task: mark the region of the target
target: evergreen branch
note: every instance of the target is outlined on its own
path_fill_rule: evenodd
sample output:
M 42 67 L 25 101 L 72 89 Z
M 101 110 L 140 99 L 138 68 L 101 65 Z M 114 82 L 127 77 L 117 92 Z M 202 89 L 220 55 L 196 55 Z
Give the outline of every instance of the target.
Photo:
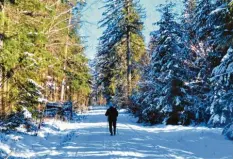
M 230 72 L 227 72 L 220 74 L 214 76 L 210 78 L 210 80 L 214 80 L 215 78 L 229 74 L 232 74 L 233 72 L 233 71 L 228 71 Z

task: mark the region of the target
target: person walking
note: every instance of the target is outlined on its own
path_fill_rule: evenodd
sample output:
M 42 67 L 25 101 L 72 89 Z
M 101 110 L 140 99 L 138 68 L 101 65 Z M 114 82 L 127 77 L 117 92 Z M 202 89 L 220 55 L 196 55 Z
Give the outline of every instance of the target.
M 113 134 L 116 135 L 116 124 L 118 115 L 118 111 L 117 110 L 113 105 L 111 102 L 109 105 L 109 110 L 108 108 L 105 114 L 105 116 L 108 116 L 109 127 L 110 135 L 112 136 Z M 113 126 L 113 130 L 112 128 Z

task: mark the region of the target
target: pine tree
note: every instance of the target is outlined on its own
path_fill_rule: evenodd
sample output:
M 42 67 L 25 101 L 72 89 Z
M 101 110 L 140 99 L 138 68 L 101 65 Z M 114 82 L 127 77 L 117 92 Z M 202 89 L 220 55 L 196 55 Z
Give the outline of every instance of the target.
M 228 5 L 228 4 L 230 1 L 229 0 L 225 1 L 226 0 L 220 0 L 215 3 L 213 7 L 216 8 L 209 14 L 208 21 L 209 25 L 213 26 L 214 28 L 212 32 L 211 33 L 211 38 L 209 41 L 209 42 L 212 47 L 213 52 L 210 52 L 209 57 L 208 57 L 211 63 L 210 67 L 212 69 L 220 64 L 220 62 L 222 58 L 226 53 L 230 45 L 231 41 L 231 37 L 232 23 L 231 12 L 228 10 L 230 9 Z
M 115 95 L 116 99 L 114 99 L 119 101 L 118 97 L 124 99 L 131 94 L 131 89 L 134 88 L 139 77 L 138 65 L 142 62 L 140 60 L 143 56 L 145 52 L 144 42 L 142 34 L 143 24 L 141 20 L 143 17 L 143 13 L 138 1 L 127 0 L 123 1 L 118 0 L 114 1 L 106 0 L 104 8 L 107 10 L 103 14 L 103 19 L 100 23 L 105 30 L 100 38 L 100 43 L 97 57 L 99 62 L 98 66 L 100 71 L 100 79 L 104 84 L 105 93 L 105 97 L 109 100 L 111 96 Z M 127 90 L 124 90 L 125 86 L 125 81 L 127 81 Z
M 206 41 L 211 37 L 210 33 L 213 29 L 208 20 L 209 16 L 209 15 L 213 9 L 213 3 L 212 5 L 211 0 L 202 0 L 197 3 L 197 6 L 195 10 L 194 25 L 195 23 L 194 28 L 196 37 L 198 40 L 202 40 Z
M 211 113 L 211 117 L 208 124 L 212 126 L 224 126 L 232 121 L 232 106 L 230 97 L 232 93 L 231 89 L 232 75 L 231 67 L 232 63 L 232 41 L 233 37 L 232 37 L 231 33 L 233 29 L 232 24 L 233 24 L 232 15 L 232 7 L 230 1 L 220 1 L 215 4 L 216 9 L 211 12 L 210 19 L 213 23 L 215 28 L 216 28 L 213 33 L 213 39 L 212 44 L 214 49 L 214 53 L 212 57 L 212 61 L 214 68 L 212 72 L 211 85 L 212 83 L 212 89 L 211 93 L 209 97 L 211 105 L 207 110 Z
M 36 112 L 39 101 L 40 102 L 39 98 L 57 101 L 61 92 L 61 88 L 58 87 L 62 81 L 63 77 L 66 76 L 67 82 L 65 99 L 68 100 L 79 101 L 78 105 L 87 105 L 90 91 L 90 77 L 86 58 L 83 54 L 83 47 L 77 31 L 79 28 L 78 24 L 80 15 L 76 14 L 78 5 L 75 6 L 76 2 L 62 3 L 59 1 L 50 0 L 46 1 L 32 0 L 26 0 L 24 1 L 4 1 L 1 5 L 1 29 L 0 27 L 1 43 L 0 54 L 1 82 L 0 80 L 2 90 L 0 94 L 1 98 L 1 107 L 3 115 L 8 114 L 11 112 L 18 111 L 23 107 L 27 107 L 31 112 Z M 66 21 L 72 16 L 70 26 Z M 63 70 L 65 64 L 67 69 Z
M 1 29 L 5 37 L 3 41 L 4 45 L 1 51 L 1 58 L 2 78 L 3 78 L 2 82 L 4 90 L 2 94 L 2 107 L 6 107 L 7 104 L 6 114 L 10 113 L 13 110 L 12 105 L 18 103 L 15 101 L 20 101 L 19 96 L 19 92 L 23 85 L 27 83 L 30 78 L 35 78 L 36 73 L 37 65 L 35 61 L 35 56 L 39 55 L 39 53 L 45 51 L 41 45 L 43 45 L 43 35 L 38 32 L 39 28 L 38 24 L 35 20 L 35 18 L 41 18 L 42 14 L 41 10 L 43 8 L 39 1 L 32 1 L 28 0 L 23 2 L 5 1 L 4 15 L 8 20 L 4 21 Z M 14 3 L 13 5 L 10 3 Z
M 188 41 L 188 45 L 193 45 L 194 41 L 192 40 L 196 40 L 194 38 L 195 34 L 194 36 L 193 22 L 195 14 L 196 4 L 196 0 L 185 0 L 183 1 L 184 7 L 184 9 L 182 19 L 183 27 L 185 35 L 185 39 Z
M 186 125 L 191 123 L 191 120 L 194 120 L 194 111 L 192 105 L 192 100 L 189 96 L 189 88 L 186 84 L 191 76 L 192 78 L 192 73 L 189 69 L 188 64 L 189 57 L 188 53 L 184 51 L 185 46 L 182 40 L 182 34 L 180 25 L 175 21 L 175 14 L 171 12 L 175 4 L 171 3 L 168 3 L 160 6 L 158 10 L 161 14 L 161 20 L 156 23 L 159 27 L 159 31 L 152 32 L 152 37 L 153 41 L 152 48 L 154 49 L 152 53 L 151 58 L 149 69 L 148 80 L 142 84 L 146 84 L 141 88 L 142 92 L 142 97 L 139 99 L 143 101 L 137 101 L 142 107 L 146 107 L 142 110 L 142 115 L 145 120 L 154 123 L 160 123 L 163 121 L 168 124 L 179 124 Z
M 227 124 L 231 123 L 233 120 L 233 104 L 231 98 L 233 94 L 232 89 L 232 79 L 233 71 L 232 73 L 233 64 L 233 60 L 232 62 L 233 56 L 233 49 L 230 47 L 228 50 L 227 54 L 225 55 L 221 61 L 221 64 L 215 68 L 214 69 L 212 75 L 213 77 L 210 79 L 212 80 L 213 94 L 211 94 L 211 102 L 210 112 L 212 115 L 209 121 L 209 124 L 213 126 L 224 126 Z
M 190 84 L 192 95 L 195 102 L 196 112 L 195 114 L 196 118 L 196 122 L 198 123 L 202 122 L 207 123 L 210 114 L 206 113 L 206 108 L 207 108 L 209 104 L 208 99 L 208 94 L 210 91 L 210 83 L 208 79 L 210 78 L 211 74 L 211 61 L 207 59 L 209 59 L 209 55 L 211 54 L 212 50 L 212 46 L 210 43 L 212 37 L 211 36 L 211 32 L 213 31 L 213 27 L 210 23 L 208 19 L 209 19 L 209 15 L 213 9 L 213 6 L 210 0 L 201 0 L 196 2 L 196 6 L 194 12 L 193 20 L 192 24 L 193 36 L 192 44 L 187 47 L 187 50 L 192 58 L 192 67 L 195 72 L 195 76 L 192 77 L 192 82 L 190 82 Z

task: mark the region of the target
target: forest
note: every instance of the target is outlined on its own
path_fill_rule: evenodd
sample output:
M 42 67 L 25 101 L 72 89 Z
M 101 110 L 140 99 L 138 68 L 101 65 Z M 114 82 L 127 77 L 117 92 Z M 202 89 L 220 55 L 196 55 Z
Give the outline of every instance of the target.
M 89 2 L 73 0 L 0 0 L 0 131 L 16 128 L 27 120 L 22 114 L 27 110 L 32 114 L 32 121 L 42 116 L 46 103 L 51 102 L 64 102 L 71 101 L 73 105 L 73 111 L 87 110 L 89 106 L 114 104 L 119 108 L 126 109 L 137 118 L 137 123 L 145 123 L 151 126 L 159 124 L 170 125 L 195 126 L 203 125 L 210 128 L 223 128 L 222 134 L 233 141 L 233 0 L 180 0 L 183 6 L 177 6 L 172 0 L 155 7 L 154 12 L 160 12 L 160 20 L 151 22 L 157 29 L 151 32 L 149 44 L 146 44 L 144 35 L 146 12 L 140 0 L 103 0 L 103 8 L 102 18 L 99 22 L 99 27 L 104 30 L 98 40 L 96 56 L 93 60 L 88 59 L 85 53 L 86 48 L 85 39 L 80 32 L 82 25 L 83 10 Z M 179 13 L 175 8 L 180 7 Z
M 44 102 L 49 101 L 61 101 L 72 100 L 77 107 L 86 106 L 88 102 L 87 99 L 91 90 L 90 85 L 90 81 L 91 77 L 88 71 L 88 60 L 84 54 L 84 46 L 78 31 L 80 27 L 80 14 L 84 4 L 76 4 L 76 2 L 69 2 L 54 0 L 2 0 L 0 3 L 0 84 L 0 96 L 1 118 L 5 118 L 9 115 L 22 111 L 23 107 L 27 108 L 32 114 L 36 116 L 42 111 Z
M 95 71 L 95 85 L 94 94 L 100 99 L 103 97 L 107 99 L 107 102 L 112 101 L 120 107 L 126 107 L 138 118 L 138 122 L 144 122 L 152 124 L 185 125 L 199 125 L 203 124 L 209 127 L 226 127 L 223 133 L 232 139 L 233 117 L 232 89 L 233 77 L 233 38 L 232 34 L 233 28 L 233 2 L 230 0 L 182 0 L 183 6 L 180 14 L 174 11 L 176 4 L 170 1 L 155 7 L 161 16 L 160 20 L 153 23 L 159 28 L 150 33 L 150 43 L 146 49 L 143 32 L 143 21 L 145 17 L 145 13 L 140 1 L 134 0 L 118 1 L 106 0 L 105 10 L 102 15 L 104 19 L 100 21 L 100 26 L 104 28 L 103 34 L 99 39 L 98 53 L 95 62 L 96 66 Z
M 0 0 L 0 158 L 8 159 L 21 158 L 82 158 L 87 159 L 131 158 L 212 159 L 216 158 L 232 159 L 233 121 L 233 0 L 228 0 Z M 87 24 L 96 26 L 91 39 L 83 33 L 88 30 Z M 111 109 L 115 110 L 114 124 L 110 123 Z M 95 53 L 89 51 L 93 40 L 96 40 Z M 153 28 L 148 33 L 148 20 Z M 153 10 L 147 8 L 153 4 L 157 4 Z M 89 54 L 95 54 L 93 59 L 89 58 Z M 159 20 L 152 21 L 151 16 Z M 96 19 L 95 25 L 90 19 Z M 113 136 L 112 125 L 115 131 Z

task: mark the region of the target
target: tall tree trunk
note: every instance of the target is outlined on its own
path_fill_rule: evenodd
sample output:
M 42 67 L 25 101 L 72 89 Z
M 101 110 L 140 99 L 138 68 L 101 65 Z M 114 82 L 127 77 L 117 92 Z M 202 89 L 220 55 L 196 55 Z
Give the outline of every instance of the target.
M 69 91 L 68 100 L 71 101 L 72 101 L 73 97 L 72 98 L 73 92 L 73 88 L 72 90 L 71 81 L 69 84 Z
M 2 110 L 4 110 L 3 99 L 3 75 L 2 77 L 3 73 L 3 67 L 1 63 L 0 65 L 0 107 L 1 105 L 0 110 L 1 119 L 4 115 L 4 111 Z M 0 2 L 0 12 L 2 12 L 2 18 L 0 20 L 1 24 L 0 22 L 1 28 L 0 26 L 1 30 L 0 30 L 2 34 L 0 34 L 0 50 L 3 49 L 3 43 L 4 33 L 3 35 L 4 31 L 4 22 L 5 24 L 4 17 L 4 1 L 2 2 Z
M 5 102 L 6 114 L 10 113 L 11 111 L 10 100 L 9 99 L 10 95 L 9 97 L 10 86 L 10 82 L 8 81 L 11 80 L 6 78 L 6 83 L 5 81 L 6 85 L 6 98 Z
M 54 91 L 54 99 L 52 100 L 57 101 L 57 80 L 55 76 L 54 78 L 54 82 L 55 86 Z
M 3 83 L 2 79 L 3 81 L 2 73 L 2 69 L 0 66 L 0 113 L 1 117 L 0 118 L 4 117 L 3 116 L 3 110 L 2 112 L 3 106 L 2 100 L 3 96 L 3 92 L 2 85 L 3 87 Z
M 132 70 L 131 70 L 132 68 L 131 67 L 132 63 L 131 58 L 131 44 L 130 31 L 129 20 L 130 10 L 131 0 L 126 0 L 126 4 L 127 20 L 126 18 L 127 22 L 127 92 L 128 100 L 131 94 L 132 89 L 131 82 L 132 75 L 131 74 Z
M 1 100 L 2 106 L 2 111 L 1 109 L 2 113 L 2 116 L 4 119 L 5 115 L 5 93 L 6 91 L 5 90 L 6 86 L 5 88 L 6 84 L 5 85 L 6 81 L 5 76 L 5 71 L 6 70 L 2 69 L 2 82 L 0 83 L 2 83 L 1 87 L 2 85 L 2 93 L 1 91 L 2 96 Z
M 72 13 L 72 11 L 70 11 L 68 26 L 66 39 L 66 43 L 64 51 L 65 55 L 64 70 L 65 72 L 66 68 L 67 62 L 68 46 L 68 42 L 69 38 L 70 28 L 69 26 L 71 25 Z M 65 89 L 67 81 L 66 82 L 66 77 L 65 75 L 62 81 L 61 92 L 61 96 L 60 100 L 63 101 L 64 101 L 65 93 Z

